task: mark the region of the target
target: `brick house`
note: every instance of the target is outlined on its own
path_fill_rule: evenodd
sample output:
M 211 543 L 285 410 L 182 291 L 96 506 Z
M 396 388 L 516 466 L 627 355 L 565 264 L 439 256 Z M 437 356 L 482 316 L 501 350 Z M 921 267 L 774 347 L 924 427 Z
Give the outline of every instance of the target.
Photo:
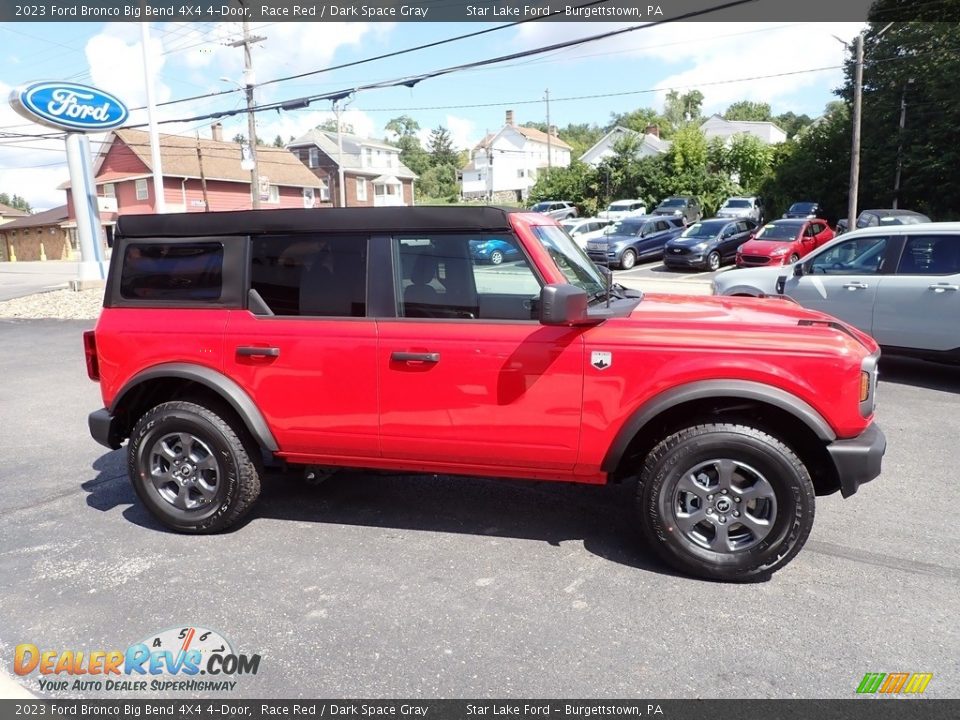
M 332 207 L 340 206 L 338 195 L 338 156 L 343 164 L 345 203 L 346 207 L 409 206 L 414 205 L 414 185 L 417 175 L 400 161 L 400 149 L 385 142 L 347 133 L 341 133 L 342 152 L 339 150 L 337 132 L 314 129 L 287 144 L 287 148 L 320 180 L 319 202 L 321 206 Z
M 219 126 L 212 127 L 213 139 L 163 134 L 159 135 L 165 203 L 168 212 L 197 212 L 251 209 L 250 172 L 241 168 L 241 146 L 233 142 L 223 142 Z M 149 134 L 141 130 L 120 129 L 112 132 L 102 145 L 94 166 L 94 174 L 101 220 L 107 243 L 112 244 L 113 227 L 118 215 L 156 212 L 156 202 L 152 177 L 152 164 Z M 261 205 L 262 209 L 318 207 L 319 185 L 317 179 L 287 149 L 259 146 L 257 155 L 261 185 Z M 68 192 L 68 226 L 76 227 L 72 198 Z M 207 187 L 204 194 L 202 175 Z M 69 189 L 68 182 L 60 188 Z
M 66 260 L 71 258 L 76 245 L 75 233 L 66 227 L 67 215 L 67 206 L 63 205 L 53 209 L 31 215 L 27 214 L 0 225 L 0 261 Z

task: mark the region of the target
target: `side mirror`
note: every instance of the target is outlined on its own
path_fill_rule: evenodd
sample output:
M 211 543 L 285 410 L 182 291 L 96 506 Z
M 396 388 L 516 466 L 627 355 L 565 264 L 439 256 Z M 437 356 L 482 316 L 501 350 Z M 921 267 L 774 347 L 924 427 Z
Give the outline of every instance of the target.
M 800 277 L 804 275 L 804 263 L 799 262 L 794 265 L 793 272 L 794 277 Z
M 564 326 L 590 324 L 588 317 L 588 297 L 586 291 L 581 288 L 568 284 L 551 284 L 543 287 L 540 294 L 539 313 L 539 320 L 542 325 Z

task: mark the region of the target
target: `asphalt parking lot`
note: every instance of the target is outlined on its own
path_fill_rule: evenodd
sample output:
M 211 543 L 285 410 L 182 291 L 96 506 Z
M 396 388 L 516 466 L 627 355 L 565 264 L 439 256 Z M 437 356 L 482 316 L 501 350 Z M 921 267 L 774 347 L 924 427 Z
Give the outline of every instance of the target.
M 195 625 L 218 630 L 241 652 L 262 655 L 259 674 L 239 678 L 235 691 L 216 697 L 851 697 L 865 672 L 933 672 L 927 696 L 960 698 L 960 556 L 960 527 L 951 508 L 957 494 L 960 370 L 909 361 L 882 360 L 878 416 L 889 442 L 883 475 L 850 499 L 821 498 L 811 540 L 793 563 L 766 583 L 727 586 L 678 576 L 659 564 L 634 533 L 628 490 L 446 477 L 343 473 L 316 489 L 288 479 L 271 479 L 248 523 L 227 534 L 205 538 L 167 533 L 140 507 L 125 476 L 124 453 L 99 447 L 87 435 L 86 414 L 100 406 L 98 386 L 86 379 L 79 335 L 89 322 L 0 320 L 0 652 L 0 668 L 12 674 L 13 647 L 23 642 L 60 650 L 124 648 L 163 629 Z M 34 678 L 25 684 L 34 693 L 42 694 Z M 69 693 L 102 698 L 102 692 Z

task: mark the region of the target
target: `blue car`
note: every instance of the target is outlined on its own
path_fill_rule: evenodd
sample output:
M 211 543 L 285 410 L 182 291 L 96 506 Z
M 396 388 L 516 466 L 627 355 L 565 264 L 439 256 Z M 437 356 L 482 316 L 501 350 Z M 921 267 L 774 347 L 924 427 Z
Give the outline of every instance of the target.
M 683 216 L 634 216 L 620 220 L 607 231 L 603 238 L 588 241 L 586 251 L 591 260 L 600 266 L 617 267 L 628 270 L 634 267 L 638 260 L 650 260 L 662 258 L 666 242 L 679 236 L 684 228 Z
M 482 240 L 470 241 L 470 247 L 474 260 L 478 263 L 489 263 L 497 266 L 506 260 L 515 259 L 520 258 L 520 252 L 517 246 L 501 239 L 493 238 Z

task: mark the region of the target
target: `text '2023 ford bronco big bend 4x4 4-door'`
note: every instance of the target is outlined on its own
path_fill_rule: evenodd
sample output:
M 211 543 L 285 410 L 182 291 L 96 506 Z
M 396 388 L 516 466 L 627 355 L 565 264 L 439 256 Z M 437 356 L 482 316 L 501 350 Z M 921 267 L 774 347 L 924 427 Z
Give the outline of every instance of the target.
M 490 207 L 408 207 L 399 208 L 253 211 L 120 217 L 103 307 L 96 329 L 84 335 L 89 375 L 100 382 L 105 407 L 90 415 L 91 434 L 105 446 L 118 449 L 127 437 L 130 478 L 141 500 L 163 524 L 183 532 L 218 532 L 237 522 L 259 495 L 264 462 L 593 483 L 635 480 L 638 525 L 663 558 L 691 574 L 730 581 L 765 576 L 786 564 L 802 548 L 814 520 L 814 494 L 850 493 L 878 475 L 886 441 L 873 421 L 878 347 L 870 337 L 834 319 L 780 299 L 654 296 L 613 286 L 551 217 Z M 471 247 L 494 240 L 515 249 L 500 265 L 481 264 Z

